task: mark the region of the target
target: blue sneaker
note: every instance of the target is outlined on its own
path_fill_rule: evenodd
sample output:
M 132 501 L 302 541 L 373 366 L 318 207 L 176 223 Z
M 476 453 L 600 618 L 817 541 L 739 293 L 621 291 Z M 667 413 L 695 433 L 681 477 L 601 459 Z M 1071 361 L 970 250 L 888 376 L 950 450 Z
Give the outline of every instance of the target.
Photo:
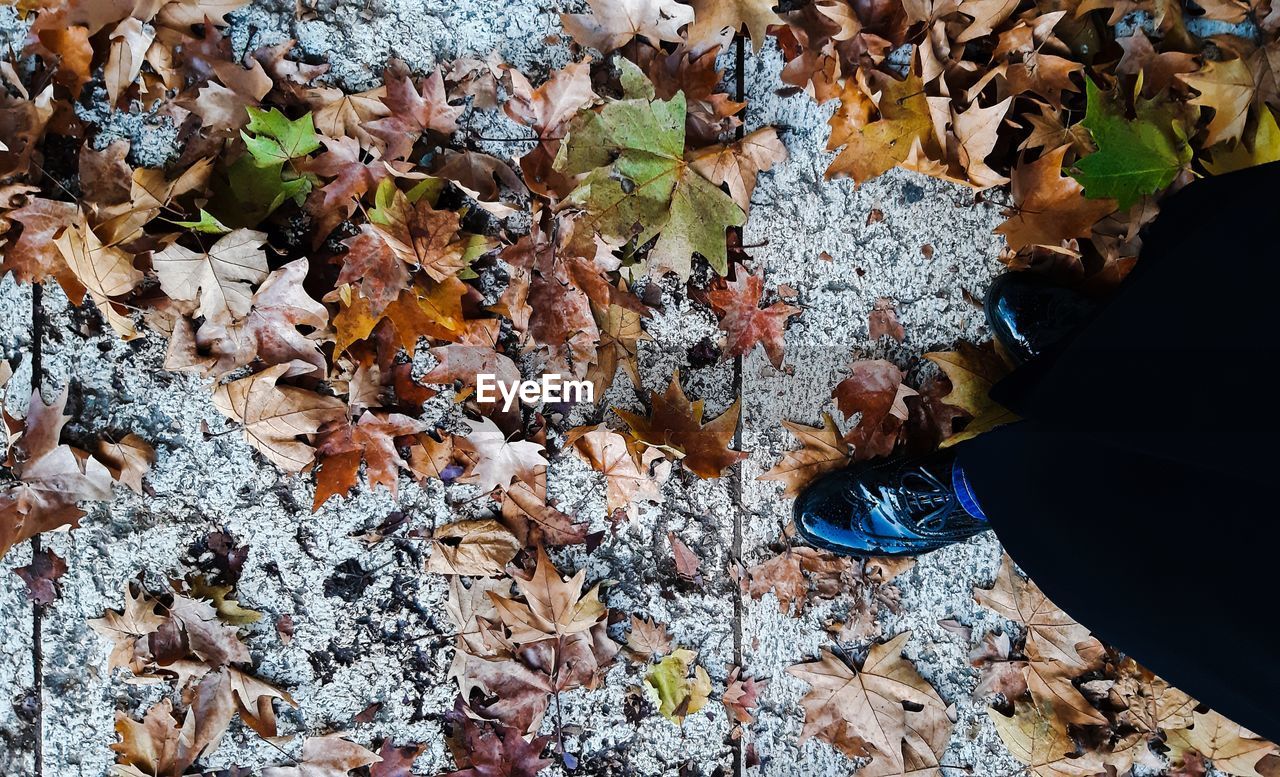
M 964 540 L 990 528 L 988 522 L 968 513 L 953 485 L 954 451 L 944 450 L 916 459 L 899 458 L 865 463 L 825 475 L 809 486 L 795 501 L 794 522 L 801 537 L 809 544 L 841 555 L 864 556 L 895 556 L 918 555 Z

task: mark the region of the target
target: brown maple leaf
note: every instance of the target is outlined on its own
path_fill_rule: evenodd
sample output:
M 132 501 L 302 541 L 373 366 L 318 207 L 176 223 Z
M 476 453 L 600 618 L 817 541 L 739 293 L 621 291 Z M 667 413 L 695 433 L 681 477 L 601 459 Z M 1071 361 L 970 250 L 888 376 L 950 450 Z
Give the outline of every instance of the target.
M 1051 705 L 1020 704 L 1015 705 L 1015 714 L 1009 718 L 992 708 L 986 710 L 999 736 L 1014 757 L 1028 767 L 1030 773 L 1038 777 L 1093 777 L 1104 772 L 1102 761 L 1097 753 L 1088 751 L 1076 757 L 1077 746 L 1070 736 L 1065 723 L 1057 718 Z
M 1012 193 L 1014 207 L 1007 212 L 1008 219 L 995 230 L 1005 236 L 1011 250 L 1018 251 L 1039 248 L 1075 256 L 1074 239 L 1091 235 L 1095 224 L 1115 209 L 1116 202 L 1105 199 L 1088 199 L 1084 197 L 1083 188 L 1075 179 L 1062 174 L 1064 158 L 1070 147 L 1065 145 L 1043 153 L 1036 161 L 1017 165 L 1012 172 Z
M 937 693 L 900 654 L 911 633 L 904 632 L 886 643 L 873 645 L 860 671 L 832 652 L 824 650 L 820 660 L 791 666 L 787 672 L 811 685 L 801 703 L 806 715 L 800 743 L 816 735 L 851 757 L 871 757 L 875 763 L 902 770 L 905 764 L 904 739 L 937 729 L 950 730 L 945 704 Z M 933 737 L 928 735 L 923 741 L 931 742 Z
M 802 448 L 784 453 L 779 462 L 757 479 L 780 481 L 785 485 L 783 496 L 796 496 L 809 483 L 824 473 L 843 467 L 851 461 L 849 447 L 829 413 L 822 413 L 822 427 L 811 427 L 785 420 L 780 423 L 802 443 Z
M 454 709 L 445 713 L 444 717 L 449 736 L 449 743 L 458 769 L 447 773 L 446 777 L 533 777 L 555 761 L 550 758 L 543 758 L 542 753 L 552 741 L 551 736 L 540 736 L 526 742 L 520 729 L 491 722 L 475 720 L 464 705 L 462 699 L 458 699 Z
M 773 9 L 776 0 L 689 0 L 694 10 L 694 21 L 688 31 L 689 46 L 699 48 L 727 46 L 744 26 L 753 43 L 753 51 L 758 53 L 764 44 L 769 27 L 784 24 L 783 20 Z
M 725 282 L 723 288 L 714 288 L 707 293 L 708 300 L 720 316 L 720 326 L 726 337 L 724 356 L 740 356 L 750 352 L 757 344 L 762 344 L 773 366 L 780 369 L 783 361 L 783 335 L 788 318 L 803 312 L 801 308 L 777 301 L 765 309 L 759 307 L 764 288 L 763 276 L 741 273 L 735 281 Z
M 655 448 L 678 455 L 687 469 L 703 479 L 719 477 L 724 469 L 746 458 L 746 453 L 729 449 L 737 425 L 739 406 L 736 401 L 724 413 L 703 425 L 703 400 L 689 401 L 680 385 L 677 370 L 664 394 L 651 393 L 652 410 L 648 418 L 617 408 L 613 408 L 628 425 L 632 438 L 643 446 Z
M 301 755 L 292 765 L 268 767 L 262 770 L 262 777 L 347 777 L 350 771 L 376 763 L 381 760 L 377 754 L 344 738 L 342 734 L 330 734 L 324 736 L 308 737 L 304 739 Z
M 1243 777 L 1263 777 L 1256 768 L 1264 757 L 1280 753 L 1280 749 L 1270 742 L 1259 737 L 1241 726 L 1230 721 L 1218 713 L 1210 710 L 1206 712 L 1194 712 L 1192 727 L 1168 732 L 1168 743 L 1174 753 L 1180 755 L 1188 751 L 1198 753 L 1210 762 L 1218 770 Z
M 425 423 L 398 413 L 378 414 L 366 411 L 354 424 L 346 419 L 330 422 L 317 433 L 316 456 L 318 467 L 313 511 L 317 509 L 334 494 L 345 495 L 355 486 L 361 461 L 366 464 L 366 477 L 369 487 L 385 486 L 395 498 L 400 468 L 409 469 L 409 463 L 401 458 L 396 446 L 396 438 L 405 437 L 425 431 L 428 427 Z
M 768 685 L 768 681 L 762 681 L 751 678 L 741 678 L 741 667 L 734 666 L 731 671 L 726 681 L 726 687 L 722 697 L 722 702 L 732 719 L 741 724 L 749 724 L 755 721 L 753 711 L 759 702 L 759 696 Z
M 515 576 L 515 583 L 525 602 L 494 593 L 489 593 L 502 621 L 510 631 L 510 639 L 517 643 L 536 642 L 540 640 L 571 635 L 589 631 L 606 616 L 607 610 L 598 597 L 598 586 L 581 593 L 587 570 L 581 570 L 568 581 L 562 578 L 543 548 L 539 547 L 534 571 L 529 577 Z
M 857 425 L 846 434 L 844 440 L 853 445 L 852 455 L 857 461 L 890 454 L 896 445 L 903 423 L 910 414 L 904 400 L 918 393 L 902 383 L 903 374 L 897 366 L 885 360 L 861 360 L 852 364 L 850 376 L 838 383 L 832 393 L 841 412 L 848 418 L 860 413 Z
M 27 586 L 27 599 L 41 605 L 50 605 L 55 601 L 60 593 L 61 587 L 58 581 L 67 571 L 66 561 L 45 547 L 33 552 L 29 563 L 23 566 L 16 567 L 12 570 Z
M 431 131 L 447 135 L 456 131 L 458 120 L 465 108 L 451 106 L 448 101 L 440 68 L 435 69 L 430 76 L 415 83 L 408 75 L 402 63 L 393 62 L 387 69 L 385 91 L 381 99 L 387 110 L 387 115 L 366 123 L 365 130 L 383 143 L 383 158 L 394 160 L 408 158 L 415 144 L 424 132 Z
M 515 536 L 498 522 L 491 519 L 455 521 L 437 529 L 431 536 L 433 551 L 427 562 L 426 571 L 442 574 L 481 576 L 494 576 L 502 574 L 506 566 L 520 550 L 522 546 Z
M 42 532 L 76 525 L 85 512 L 76 505 L 79 501 L 109 499 L 112 494 L 112 474 L 102 463 L 78 449 L 59 443 L 62 429 L 68 419 L 63 413 L 68 395 L 66 388 L 52 404 L 45 404 L 38 391 L 33 392 L 21 436 L 11 445 L 8 461 L 4 462 L 16 479 L 0 491 L 0 556 L 6 554 L 13 546 Z
M 1024 625 L 1027 629 L 1026 654 L 1034 661 L 1058 661 L 1070 667 L 1080 674 L 1094 667 L 1100 655 L 1099 643 L 1090 635 L 1089 630 L 1074 620 L 1050 601 L 1031 580 L 1022 578 L 1015 572 L 1012 560 L 1005 554 L 995 583 L 991 589 L 974 589 L 974 598 L 977 603 L 994 611 L 1004 617 Z
M 655 657 L 660 657 L 670 652 L 672 647 L 672 641 L 664 624 L 657 623 L 650 618 L 643 618 L 633 614 L 630 618 L 630 630 L 626 645 L 628 650 L 641 662 L 647 662 Z
M 246 440 L 277 465 L 289 472 L 300 472 L 313 462 L 315 452 L 311 445 L 298 438 L 315 434 L 325 424 L 345 415 L 346 406 L 341 400 L 290 386 L 281 386 L 276 383 L 288 370 L 289 364 L 270 367 L 259 373 L 220 385 L 214 391 L 213 402 L 223 414 L 240 424 Z
M 989 390 L 1011 370 L 990 345 L 981 347 L 961 342 L 956 351 L 928 353 L 925 357 L 939 366 L 950 381 L 951 391 L 940 401 L 966 411 L 972 418 L 964 430 L 943 440 L 942 447 L 949 446 L 1015 420 L 1016 416 L 990 398 Z
M 571 64 L 553 74 L 535 90 L 524 75 L 512 68 L 507 69 L 512 84 L 511 97 L 504 105 L 504 110 L 511 119 L 533 129 L 539 142 L 531 151 L 520 157 L 520 165 L 528 188 L 541 195 L 551 197 L 563 197 L 573 188 L 573 181 L 552 168 L 570 120 L 581 110 L 593 104 L 599 99 L 592 88 L 589 60 Z
M 604 53 L 612 52 L 637 37 L 642 37 L 657 45 L 663 42 L 681 42 L 680 29 L 694 20 L 694 10 L 674 0 L 586 0 L 593 13 L 585 14 L 561 14 L 562 23 L 566 32 L 581 45 L 594 48 Z
M 632 457 L 625 437 L 602 424 L 592 427 L 575 427 L 566 434 L 565 447 L 570 448 L 585 460 L 591 467 L 605 476 L 606 488 L 606 514 L 613 515 L 620 509 L 633 519 L 639 511 L 639 502 L 646 501 L 660 505 L 663 501 L 661 487 L 669 472 L 669 465 L 656 461 L 663 457 L 658 449 L 646 449 L 638 462 Z

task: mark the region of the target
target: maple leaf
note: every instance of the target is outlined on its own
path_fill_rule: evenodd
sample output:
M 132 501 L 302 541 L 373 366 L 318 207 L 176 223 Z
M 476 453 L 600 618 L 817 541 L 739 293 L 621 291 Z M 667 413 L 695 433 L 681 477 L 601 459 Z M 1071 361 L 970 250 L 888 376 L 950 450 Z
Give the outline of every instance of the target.
M 316 455 L 318 467 L 313 511 L 318 509 L 331 495 L 348 493 L 355 484 L 361 460 L 365 461 L 367 481 L 370 487 L 385 486 L 395 498 L 400 468 L 409 469 L 409 463 L 403 460 L 396 449 L 395 438 L 416 434 L 429 428 L 425 423 L 401 414 L 394 413 L 381 415 L 365 411 L 354 425 L 346 420 L 333 422 L 320 430 L 316 447 Z
M 848 79 L 839 96 L 842 104 L 829 121 L 831 128 L 827 151 L 840 151 L 826 171 L 826 178 L 849 176 L 859 183 L 872 179 L 907 159 L 917 141 L 928 146 L 933 144 L 934 127 L 923 83 L 918 75 L 912 70 L 902 82 L 875 70 L 867 76 L 867 83 L 877 91 L 874 106 L 879 114 L 878 120 L 866 121 L 870 101 L 868 95 L 854 79 Z
M 904 632 L 888 642 L 872 646 L 859 672 L 835 654 L 824 649 L 820 660 L 788 667 L 787 672 L 810 685 L 810 691 L 800 700 L 806 715 L 800 743 L 816 735 L 851 757 L 869 757 L 900 769 L 904 764 L 903 741 L 910 733 L 942 725 L 948 727 L 945 704 L 937 693 L 900 654 L 911 632 Z
M 37 197 L 32 197 L 21 207 L 7 211 L 3 216 L 11 223 L 20 224 L 22 228 L 16 239 L 10 239 L 3 247 L 3 257 L 0 261 L 0 275 L 11 271 L 18 282 L 26 284 L 41 282 L 50 277 L 56 277 L 65 289 L 77 283 L 62 259 L 62 253 L 54 242 L 55 237 L 75 221 L 79 212 L 74 204 Z
M 121 741 L 110 745 L 117 755 L 117 762 L 126 767 L 133 767 L 134 771 L 126 771 L 125 775 L 155 775 L 159 777 L 180 777 L 199 755 L 199 750 L 192 748 L 190 743 L 182 738 L 182 731 L 174 714 L 171 702 L 166 698 L 149 708 L 142 722 L 135 721 L 119 711 L 116 715 L 115 729 Z
M 1002 633 L 988 632 L 979 644 L 971 650 L 968 657 L 971 665 L 981 670 L 980 680 L 972 694 L 975 699 L 981 699 L 990 694 L 999 693 L 1010 703 L 1021 698 L 1027 691 L 1026 667 L 1028 662 L 1024 660 L 1017 660 L 1011 657 L 1012 648 L 1009 636 Z
M 624 437 L 601 424 L 593 427 L 574 427 L 566 436 L 565 447 L 569 447 L 593 468 L 606 476 L 606 511 L 609 516 L 622 509 L 631 517 L 636 517 L 641 500 L 660 505 L 663 501 L 661 486 L 669 471 L 669 466 L 656 465 L 656 460 L 663 457 L 658 449 L 647 449 L 638 462 L 633 458 Z
M 746 724 L 752 723 L 755 719 L 752 713 L 759 702 L 759 695 L 767 688 L 768 682 L 750 678 L 742 679 L 741 674 L 741 667 L 734 666 L 726 682 L 726 688 L 722 696 L 722 701 L 731 718 L 739 723 Z
M 1068 734 L 1066 725 L 1057 718 L 1050 704 L 1036 705 L 1017 704 L 1013 717 L 1007 717 L 992 708 L 987 710 L 999 736 L 1014 757 L 1028 766 L 1030 773 L 1039 777 L 1092 777 L 1103 772 L 1103 765 L 1097 754 L 1089 751 L 1075 758 L 1076 746 Z
M 696 151 L 687 158 L 691 167 L 716 185 L 727 185 L 731 196 L 743 211 L 747 213 L 759 173 L 770 169 L 788 158 L 787 148 L 779 138 L 775 127 L 763 127 L 728 145 L 710 147 Z
M 532 128 L 538 137 L 538 145 L 519 160 L 526 184 L 536 193 L 545 196 L 561 196 L 573 188 L 572 181 L 555 170 L 553 166 L 569 121 L 583 108 L 593 105 L 599 98 L 592 89 L 589 60 L 570 64 L 552 75 L 535 90 L 526 77 L 517 70 L 508 70 L 512 84 L 511 97 L 504 105 L 504 112 L 516 122 Z
M 975 188 L 982 189 L 1007 183 L 1008 179 L 1000 175 L 986 164 L 985 159 L 991 152 L 998 140 L 998 130 L 1012 101 L 1011 97 L 999 103 L 984 108 L 979 106 L 976 101 L 963 113 L 957 111 L 948 98 L 928 98 L 932 100 L 946 101 L 950 115 L 950 129 L 955 142 L 949 145 L 954 148 L 955 161 L 966 176 L 963 180 Z
M 220 385 L 214 390 L 213 403 L 224 415 L 241 424 L 245 439 L 274 463 L 289 472 L 300 472 L 313 462 L 315 450 L 297 437 L 314 434 L 326 423 L 345 415 L 346 405 L 337 398 L 324 396 L 292 386 L 279 386 L 276 381 L 287 372 L 289 364 L 270 367 L 256 374 Z
M 896 307 L 891 299 L 882 297 L 877 299 L 868 315 L 868 338 L 874 341 L 886 336 L 890 337 L 898 343 L 902 343 L 905 338 L 905 330 L 898 319 Z
M 142 479 L 156 459 L 154 448 L 144 440 L 135 434 L 126 434 L 119 442 L 99 441 L 98 457 L 110 468 L 112 477 L 118 482 L 127 486 L 136 493 L 143 494 Z
M 455 444 L 472 455 L 474 463 L 470 473 L 460 482 L 475 484 L 483 494 L 499 487 L 506 488 L 517 478 L 527 481 L 534 477 L 534 471 L 541 467 L 545 468 L 549 464 L 540 452 L 544 446 L 528 441 L 510 441 L 490 418 L 486 417 L 477 422 L 468 420 L 471 430 L 465 437 L 456 439 Z
M 748 568 L 746 572 L 749 581 L 745 587 L 747 593 L 755 599 L 760 599 L 767 593 L 773 593 L 777 599 L 779 610 L 786 615 L 800 615 L 803 611 L 809 591 L 809 581 L 804 575 L 799 554 L 788 551 Z
M 479 576 L 496 576 L 502 574 L 506 566 L 520 550 L 522 546 L 515 536 L 498 522 L 490 519 L 456 521 L 439 528 L 432 535 L 432 555 L 428 558 L 426 568 L 428 572 L 447 574 Z
M 1157 52 L 1151 41 L 1142 29 L 1136 29 L 1132 35 L 1116 39 L 1124 53 L 1116 68 L 1117 74 L 1142 75 L 1143 93 L 1147 96 L 1153 96 L 1163 91 L 1171 85 L 1178 74 L 1194 72 L 1197 68 L 1194 54 L 1177 51 Z
M 720 476 L 724 469 L 746 458 L 746 453 L 729 449 L 738 422 L 739 406 L 736 402 L 714 420 L 702 424 L 703 400 L 689 402 L 679 382 L 679 374 L 676 370 L 664 395 L 651 393 L 651 412 L 648 418 L 617 408 L 613 409 L 627 424 L 633 439 L 644 446 L 678 452 L 686 468 L 699 477 L 706 479 Z
M 375 138 L 364 128 L 369 124 L 390 114 L 390 110 L 383 102 L 386 93 L 385 86 L 350 95 L 339 88 L 325 86 L 305 90 L 303 96 L 308 106 L 312 109 L 314 126 L 319 133 L 331 139 L 354 138 L 364 149 L 374 145 Z
M 1239 58 L 1223 61 L 1209 61 L 1196 73 L 1178 73 L 1175 77 L 1197 91 L 1199 95 L 1189 100 L 1190 104 L 1212 109 L 1214 113 L 1206 128 L 1205 146 L 1212 145 L 1225 141 L 1238 141 L 1243 133 L 1251 105 L 1256 91 L 1254 79 L 1249 66 L 1244 60 Z
M 414 762 L 425 750 L 427 746 L 423 744 L 394 745 L 392 740 L 389 736 L 385 741 L 377 753 L 382 760 L 370 766 L 370 777 L 412 777 Z
M 175 300 L 198 302 L 196 314 L 216 324 L 229 324 L 244 318 L 248 314 L 253 296 L 253 285 L 266 279 L 269 268 L 262 246 L 268 241 L 265 233 L 247 229 L 239 229 L 220 237 L 208 250 L 192 251 L 175 242 L 151 257 L 163 291 Z
M 66 388 L 52 404 L 45 404 L 38 391 L 32 393 L 22 436 L 11 445 L 9 467 L 16 479 L 0 491 L 0 557 L 15 545 L 43 532 L 76 525 L 85 512 L 77 506 L 77 502 L 87 500 L 105 500 L 111 497 L 112 476 L 103 464 L 80 451 L 58 441 L 68 417 L 63 414 L 68 394 Z
M 1024 625 L 1028 631 L 1026 653 L 1033 660 L 1054 660 L 1071 667 L 1078 673 L 1083 673 L 1094 666 L 1098 643 L 1085 628 L 1048 600 L 1035 583 L 1019 576 L 1014 570 L 1012 559 L 1005 555 L 995 583 L 991 589 L 974 589 L 974 598 L 977 603 L 994 611 L 1004 617 Z
M 592 14 L 560 14 L 565 31 L 578 43 L 606 53 L 616 50 L 637 37 L 643 37 L 656 45 L 662 42 L 681 42 L 680 29 L 694 20 L 694 10 L 674 0 L 586 0 Z
M 111 298 L 126 294 L 137 286 L 144 278 L 143 274 L 133 267 L 132 256 L 115 245 L 104 245 L 81 215 L 78 221 L 65 229 L 55 242 L 69 271 L 82 288 L 86 290 L 112 328 L 124 339 L 132 339 L 138 336 L 131 319 L 117 310 Z M 79 304 L 83 296 L 82 292 L 78 295 L 68 293 L 74 303 Z
M 31 561 L 26 565 L 14 568 L 13 572 L 23 581 L 27 588 L 27 598 L 37 604 L 46 606 L 52 604 L 60 593 L 59 579 L 67 572 L 66 561 L 50 550 L 43 548 L 32 553 Z
M 1115 209 L 1115 203 L 1104 199 L 1088 199 L 1083 196 L 1084 189 L 1075 179 L 1062 175 L 1064 157 L 1070 146 L 1061 146 L 1044 154 L 1033 162 L 1015 167 L 1012 172 L 1012 194 L 1015 207 L 1006 213 L 1010 217 L 997 228 L 996 232 L 1005 236 L 1010 248 L 1015 251 L 1038 247 L 1061 253 L 1073 253 L 1066 243 L 1077 238 L 1088 237 L 1096 223 Z
M 677 648 L 651 668 L 645 677 L 646 688 L 656 701 L 660 714 L 677 723 L 682 723 L 685 717 L 702 709 L 709 699 L 711 687 L 710 678 L 701 666 L 695 666 L 696 652 L 683 648 Z
M 535 475 L 532 483 L 519 481 L 505 489 L 501 508 L 503 522 L 517 537 L 522 546 L 541 544 L 556 546 L 579 544 L 587 541 L 588 523 L 576 523 L 573 518 L 548 503 L 546 492 L 546 475 L 544 471 Z
M 1190 162 L 1193 152 L 1186 139 L 1186 132 L 1169 105 L 1140 98 L 1136 101 L 1136 120 L 1128 119 L 1114 97 L 1103 93 L 1090 79 L 1086 79 L 1087 107 L 1082 125 L 1089 130 L 1098 147 L 1097 151 L 1082 158 L 1076 164 L 1073 177 L 1083 185 L 1086 197 L 1116 199 L 1121 210 L 1127 210 L 1142 196 L 1154 193 L 1168 186 L 1177 174 Z
M 672 644 L 671 638 L 664 624 L 655 623 L 652 619 L 632 615 L 630 621 L 630 630 L 626 644 L 629 651 L 641 661 L 646 662 L 655 657 L 664 655 L 670 652 Z
M 390 179 L 385 179 L 377 191 L 377 207 L 369 211 L 369 217 L 375 231 L 384 239 L 392 252 L 407 264 L 420 267 L 435 281 L 443 281 L 465 269 L 477 257 L 490 249 L 491 243 L 485 238 L 478 236 L 466 236 L 460 233 L 460 218 L 456 212 L 434 209 L 426 196 L 414 201 L 404 192 L 395 187 Z
M 700 568 L 701 560 L 674 532 L 668 531 L 666 537 L 671 548 L 675 566 L 678 576 L 683 579 L 701 584 Z
M 990 399 L 989 392 L 991 387 L 1008 373 L 1009 368 L 993 350 L 960 343 L 956 351 L 927 353 L 925 357 L 939 366 L 951 382 L 951 391 L 940 399 L 946 404 L 960 408 L 969 413 L 972 419 L 962 432 L 951 435 L 942 442 L 943 448 L 1015 420 L 1016 416 Z
M 515 575 L 515 582 L 524 602 L 495 593 L 489 594 L 503 622 L 511 632 L 510 639 L 517 643 L 527 643 L 549 638 L 566 636 L 588 631 L 605 617 L 607 610 L 598 597 L 598 585 L 583 595 L 582 589 L 586 573 L 585 568 L 567 580 L 562 578 L 543 548 L 538 546 L 536 565 L 531 577 Z
M 1191 727 L 1168 732 L 1168 743 L 1176 755 L 1192 750 L 1210 761 L 1217 770 L 1244 777 L 1262 777 L 1256 767 L 1265 756 L 1277 754 L 1278 750 L 1274 744 L 1260 738 L 1216 712 L 1194 712 L 1194 721 Z
M 690 0 L 694 13 L 694 20 L 688 31 L 688 38 L 690 46 L 727 46 L 742 28 L 746 27 L 753 44 L 753 51 L 758 53 L 764 44 L 769 26 L 784 24 L 784 20 L 773 10 L 775 0 Z
M 141 639 L 158 630 L 169 619 L 156 613 L 158 602 L 139 586 L 126 582 L 124 592 L 124 607 L 121 611 L 107 610 L 99 619 L 90 619 L 87 624 L 96 632 L 111 642 L 113 647 L 108 662 L 109 668 L 126 667 L 136 674 L 140 673 L 150 652 L 139 653 L 146 648 L 138 644 Z
M 1018 5 L 1017 0 L 961 0 L 958 6 L 958 12 L 971 17 L 972 21 L 955 39 L 957 43 L 963 43 L 990 34 L 1014 13 Z
M 1211 158 L 1204 160 L 1205 167 L 1211 174 L 1218 175 L 1280 160 L 1280 129 L 1271 110 L 1263 104 L 1256 109 L 1256 118 L 1244 140 L 1234 145 L 1227 144 L 1213 149 Z
M 268 767 L 262 770 L 262 777 L 347 777 L 350 771 L 379 762 L 381 758 L 371 751 L 346 739 L 340 734 L 330 734 L 323 736 L 305 738 L 300 758 L 296 760 L 296 765 Z
M 308 113 L 295 120 L 290 120 L 276 108 L 265 111 L 249 106 L 247 112 L 250 118 L 245 130 L 241 132 L 241 136 L 255 164 L 264 167 L 286 164 L 292 160 L 303 157 L 320 148 L 320 140 L 315 131 L 312 115 Z
M 258 360 L 269 366 L 287 365 L 284 376 L 308 373 L 323 375 L 329 370 L 319 347 L 320 342 L 330 338 L 328 311 L 324 306 L 307 295 L 303 285 L 309 272 L 308 260 L 301 257 L 271 272 L 253 295 L 248 315 L 241 321 L 227 325 L 205 320 L 196 335 L 194 345 L 208 349 L 215 360 L 212 366 L 213 374 L 222 375 Z M 182 365 L 200 363 L 199 356 L 182 333 L 183 327 L 178 325 L 170 341 L 170 353 L 166 360 L 166 368 L 183 369 Z M 310 331 L 304 334 L 298 327 L 308 327 Z
M 450 733 L 450 746 L 459 769 L 447 773 L 444 777 L 532 777 L 553 763 L 553 759 L 540 757 L 552 740 L 551 736 L 541 736 L 527 742 L 519 729 L 495 723 L 475 721 L 467 712 L 460 698 L 453 709 L 445 713 L 444 718 Z
M 383 156 L 388 159 L 404 159 L 408 157 L 414 145 L 424 132 L 431 131 L 447 135 L 457 130 L 457 120 L 466 109 L 449 105 L 441 72 L 438 66 L 429 77 L 419 80 L 417 84 L 405 73 L 402 65 L 394 63 L 388 70 L 384 94 L 381 98 L 388 115 L 365 124 L 366 131 L 384 143 Z
M 789 318 L 802 312 L 802 309 L 779 301 L 763 309 L 759 307 L 764 288 L 763 276 L 746 274 L 744 270 L 736 280 L 725 282 L 723 288 L 714 288 L 707 293 L 707 299 L 720 317 L 720 328 L 726 335 L 724 356 L 739 356 L 749 353 L 757 344 L 763 344 L 771 364 L 780 370 L 783 360 L 783 335 L 786 323 Z
M 910 415 L 904 399 L 918 393 L 902 383 L 903 375 L 897 366 L 885 360 L 860 360 L 851 366 L 851 375 L 836 386 L 832 394 L 845 417 L 850 418 L 856 413 L 861 414 L 857 424 L 843 439 L 853 445 L 852 455 L 857 461 L 890 454 L 896 445 L 903 423 Z
M 811 427 L 783 419 L 782 425 L 802 443 L 802 448 L 784 453 L 780 461 L 757 479 L 768 481 L 781 481 L 784 485 L 783 496 L 796 496 L 809 483 L 824 473 L 843 467 L 851 461 L 849 447 L 829 413 L 822 413 L 822 427 Z
M 648 267 L 656 271 L 670 270 L 686 281 L 691 273 L 691 254 L 700 253 L 722 276 L 727 270 L 726 228 L 743 224 L 746 214 L 729 196 L 691 167 L 684 157 L 686 98 L 681 92 L 669 100 L 655 99 L 653 87 L 635 65 L 619 59 L 628 98 L 609 102 L 597 112 L 584 110 L 573 121 L 555 162 L 555 169 L 567 175 L 584 175 L 579 184 L 559 206 L 585 212 L 574 228 L 595 233 L 616 246 L 634 239 L 639 246 L 658 238 L 647 257 Z M 594 239 L 575 239 L 579 256 L 590 257 L 595 255 Z
M 1115 701 L 1116 706 L 1123 709 L 1119 716 L 1119 721 L 1145 732 L 1155 734 L 1162 730 L 1170 731 L 1189 728 L 1195 723 L 1193 713 L 1198 702 L 1139 665 L 1132 658 L 1127 658 L 1117 666 L 1117 678 L 1108 695 Z

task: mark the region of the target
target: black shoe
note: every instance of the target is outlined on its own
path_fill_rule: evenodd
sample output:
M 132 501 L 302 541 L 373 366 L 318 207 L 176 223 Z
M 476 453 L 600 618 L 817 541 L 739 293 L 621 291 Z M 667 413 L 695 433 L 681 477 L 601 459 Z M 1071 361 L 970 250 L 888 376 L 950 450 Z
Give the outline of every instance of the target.
M 994 335 L 1017 367 L 1063 344 L 1091 318 L 1098 308 L 1097 303 L 1076 291 L 1057 285 L 1035 272 L 1010 272 L 997 277 L 989 288 L 984 305 L 987 321 Z
M 953 450 L 947 449 L 916 459 L 900 458 L 861 464 L 825 475 L 807 488 L 795 502 L 794 519 L 799 533 L 810 545 L 844 555 L 865 556 L 917 555 L 964 540 L 989 528 L 988 524 L 969 515 L 963 508 L 952 486 Z

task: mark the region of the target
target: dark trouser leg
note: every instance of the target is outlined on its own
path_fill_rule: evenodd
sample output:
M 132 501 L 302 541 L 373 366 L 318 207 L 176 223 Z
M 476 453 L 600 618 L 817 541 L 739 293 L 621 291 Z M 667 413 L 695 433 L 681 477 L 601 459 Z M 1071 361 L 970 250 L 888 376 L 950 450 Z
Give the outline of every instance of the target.
M 1091 435 L 1100 442 L 1162 458 L 1172 458 L 1271 483 L 1276 457 L 1256 454 L 1258 448 L 1272 449 L 1280 432 L 1280 416 L 1267 406 L 1268 382 L 1260 374 L 1274 366 L 1280 341 L 1280 226 L 1280 162 L 1225 176 L 1195 182 L 1167 201 L 1146 239 L 1141 261 L 1103 312 L 1053 361 L 1024 367 L 996 388 L 992 395 L 1022 416 L 1071 433 Z
M 1012 557 L 1053 601 L 1098 635 L 1196 698 L 1263 736 L 1280 741 L 1280 629 L 1275 626 L 1280 585 L 1280 532 L 1275 485 L 1280 479 L 1276 449 L 1280 417 L 1271 407 L 1268 372 L 1277 362 L 1280 285 L 1280 164 L 1274 164 L 1195 183 L 1168 201 L 1147 239 L 1141 261 L 1108 307 L 1052 362 L 1028 365 L 998 386 L 993 395 L 1027 419 L 961 446 L 959 459 L 991 523 Z
M 1107 642 L 1205 704 L 1263 736 L 1280 742 L 1280 630 L 1275 626 L 1280 569 L 1280 530 L 1272 497 L 1253 482 L 1166 458 L 1156 458 L 1113 448 L 1028 421 L 1001 428 L 960 447 L 959 460 L 999 538 L 1012 557 L 1058 606 Z

